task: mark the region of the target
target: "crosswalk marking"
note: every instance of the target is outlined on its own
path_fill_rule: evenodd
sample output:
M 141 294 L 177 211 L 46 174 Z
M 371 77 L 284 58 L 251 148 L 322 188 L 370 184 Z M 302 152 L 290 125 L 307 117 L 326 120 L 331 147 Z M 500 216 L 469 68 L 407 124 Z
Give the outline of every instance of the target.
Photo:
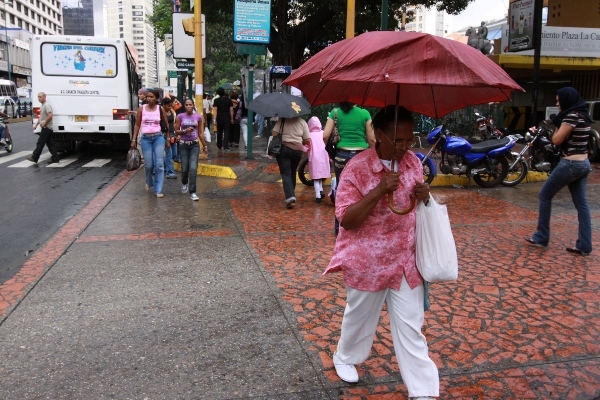
M 8 168 L 26 168 L 36 164 L 27 160 L 25 160 L 18 163 L 8 166 Z M 51 158 L 51 154 L 49 153 L 43 153 L 38 160 L 38 164 Z
M 61 168 L 65 167 L 74 162 L 78 160 L 78 158 L 74 157 L 67 157 L 69 158 L 61 159 L 59 163 L 55 163 L 47 165 L 46 167 L 51 168 Z
M 12 154 L 7 156 L 3 157 L 0 158 L 0 164 L 8 162 L 22 157 L 28 155 L 32 154 L 31 153 L 30 151 L 20 151 L 22 152 Z
M 83 167 L 93 168 L 97 167 L 101 167 L 110 162 L 111 161 L 113 161 L 110 159 L 94 159 L 93 161 L 86 163 L 88 164 L 83 165 Z

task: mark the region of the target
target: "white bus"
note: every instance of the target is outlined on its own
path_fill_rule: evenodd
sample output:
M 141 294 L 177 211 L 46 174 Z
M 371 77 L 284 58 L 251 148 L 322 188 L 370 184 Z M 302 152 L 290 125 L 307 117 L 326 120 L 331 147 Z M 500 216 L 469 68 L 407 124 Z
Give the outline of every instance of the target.
M 125 148 L 129 147 L 134 118 L 128 116 L 128 110 L 137 110 L 138 104 L 137 96 L 140 80 L 136 70 L 136 63 L 126 43 L 121 39 L 80 36 L 33 36 L 31 50 L 33 113 L 33 124 L 39 119 L 40 105 L 36 96 L 40 92 L 46 93 L 46 97 L 53 110 L 53 132 L 59 150 L 73 150 L 77 141 L 110 141 L 116 148 Z

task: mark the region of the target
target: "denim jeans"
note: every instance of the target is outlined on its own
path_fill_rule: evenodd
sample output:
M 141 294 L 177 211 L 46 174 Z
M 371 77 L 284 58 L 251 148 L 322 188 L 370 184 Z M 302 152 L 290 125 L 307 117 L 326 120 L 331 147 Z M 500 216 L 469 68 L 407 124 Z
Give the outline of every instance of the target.
M 172 157 L 173 160 L 176 161 L 180 160 L 180 157 L 178 149 L 179 147 L 179 143 L 176 142 L 171 145 Z
M 165 139 L 162 133 L 159 132 L 154 134 L 142 134 L 141 144 L 145 167 L 146 179 L 146 184 L 150 187 L 154 187 L 155 194 L 163 193 L 162 192 L 165 177 L 164 170 Z
M 196 193 L 196 179 L 198 163 L 199 149 L 199 143 L 191 144 L 184 144 L 180 143 L 180 148 L 182 175 L 182 184 L 184 185 L 188 184 L 188 175 L 189 177 L 189 194 Z
M 257 135 L 262 137 L 263 136 L 263 132 L 265 125 L 265 119 L 262 115 L 258 114 L 256 114 L 255 119 L 258 128 Z
M 544 184 L 539 194 L 539 213 L 537 230 L 532 237 L 536 242 L 547 245 L 550 238 L 550 223 L 552 199 L 561 189 L 567 186 L 578 214 L 578 238 L 575 247 L 585 253 L 590 253 L 592 249 L 591 215 L 586 196 L 586 190 L 587 178 L 591 168 L 589 160 L 578 161 L 561 159 L 559 163 Z
M 167 148 L 165 149 L 164 164 L 164 169 L 166 173 L 166 175 L 171 175 L 175 174 L 172 154 L 174 143 Z
M 4 125 L 0 124 L 0 139 L 4 140 L 6 137 L 6 130 Z
M 349 151 L 341 149 L 337 149 L 334 161 L 334 170 L 337 184 L 339 185 L 340 179 L 341 174 L 344 168 L 348 161 L 349 161 L 361 151 Z M 339 222 L 335 216 L 334 227 L 337 234 L 339 227 Z
M 280 153 L 276 158 L 282 179 L 283 187 L 286 201 L 292 198 L 295 198 L 296 176 L 297 170 L 302 157 L 302 151 L 292 149 L 282 144 Z

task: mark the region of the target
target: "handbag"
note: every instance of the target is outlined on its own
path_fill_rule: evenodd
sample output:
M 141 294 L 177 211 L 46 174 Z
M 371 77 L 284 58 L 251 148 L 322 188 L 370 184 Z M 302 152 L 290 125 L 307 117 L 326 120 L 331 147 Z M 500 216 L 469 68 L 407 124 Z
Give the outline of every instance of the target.
M 336 152 L 337 148 L 337 144 L 340 140 L 339 130 L 337 124 L 337 107 L 334 111 L 334 127 L 329 137 L 325 147 L 330 159 L 334 159 Z
M 416 264 L 419 271 L 424 280 L 428 282 L 440 282 L 456 280 L 458 276 L 458 262 L 455 242 L 453 236 L 446 206 L 438 204 L 430 194 L 429 202 L 426 206 L 423 202 L 419 202 L 416 212 Z
M 279 135 L 275 136 L 271 136 L 268 146 L 268 155 L 273 156 L 279 155 L 281 151 L 282 141 L 283 131 L 285 120 L 286 119 L 283 119 L 281 125 L 280 132 L 279 130 Z
M 135 170 L 139 168 L 141 164 L 141 155 L 138 149 L 134 147 L 129 149 L 126 159 L 126 170 L 129 171 Z

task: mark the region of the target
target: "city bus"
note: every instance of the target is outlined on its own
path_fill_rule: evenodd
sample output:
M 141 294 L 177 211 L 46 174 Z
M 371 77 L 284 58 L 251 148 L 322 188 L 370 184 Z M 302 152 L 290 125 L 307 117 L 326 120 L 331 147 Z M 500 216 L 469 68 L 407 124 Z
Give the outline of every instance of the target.
M 135 60 L 130 49 L 122 39 L 81 36 L 34 36 L 31 40 L 33 123 L 38 122 L 41 105 L 37 99 L 37 93 L 44 92 L 53 112 L 52 121 L 55 141 L 59 150 L 72 151 L 78 141 L 109 142 L 116 148 L 129 148 L 134 122 L 128 111 L 136 111 L 138 106 L 138 91 L 140 83 Z

